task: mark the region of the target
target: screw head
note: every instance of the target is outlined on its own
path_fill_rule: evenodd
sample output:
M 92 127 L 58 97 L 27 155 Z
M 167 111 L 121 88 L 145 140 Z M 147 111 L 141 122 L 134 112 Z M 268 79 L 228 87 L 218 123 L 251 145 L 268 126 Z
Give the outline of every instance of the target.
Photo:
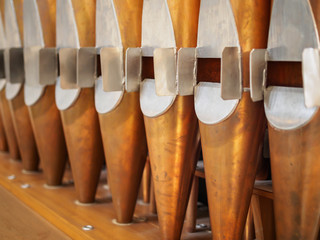
M 31 187 L 30 184 L 26 183 L 24 184 L 22 184 L 21 187 L 22 189 L 26 189 Z
M 82 230 L 86 231 L 90 231 L 94 229 L 95 228 L 91 225 L 86 225 L 82 227 Z
M 196 224 L 196 229 L 206 229 L 208 226 L 205 224 Z
M 17 177 L 13 174 L 11 175 L 10 175 L 6 178 L 9 180 L 13 180 Z

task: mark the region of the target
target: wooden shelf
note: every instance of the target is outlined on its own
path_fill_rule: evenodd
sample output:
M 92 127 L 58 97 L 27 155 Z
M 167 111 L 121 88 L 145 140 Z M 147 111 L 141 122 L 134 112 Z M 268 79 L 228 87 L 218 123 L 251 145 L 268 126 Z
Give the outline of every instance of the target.
M 160 239 L 160 234 L 157 221 L 157 217 L 148 211 L 148 205 L 137 203 L 135 217 L 140 218 L 147 218 L 147 222 L 134 223 L 128 226 L 119 226 L 112 223 L 115 217 L 110 194 L 106 188 L 105 173 L 102 176 L 98 189 L 96 197 L 97 203 L 87 206 L 80 206 L 75 204 L 76 196 L 73 184 L 70 183 L 71 177 L 70 171 L 66 171 L 64 179 L 64 186 L 56 189 L 48 189 L 44 187 L 44 183 L 43 174 L 23 174 L 21 163 L 10 160 L 6 154 L 0 154 L 0 185 L 7 190 L 19 200 L 37 214 L 41 216 L 51 224 L 72 239 L 109 239 L 118 240 L 131 239 L 129 240 L 151 239 L 155 240 Z M 211 239 L 211 234 L 206 231 L 193 233 L 183 233 L 182 239 L 197 239 L 202 240 Z M 81 230 L 84 225 L 91 225 L 95 228 L 90 231 Z M 26 183 L 30 184 L 30 188 L 22 189 L 21 185 Z M 15 179 L 7 179 L 11 175 L 15 175 Z M 43 239 L 35 237 L 31 239 Z

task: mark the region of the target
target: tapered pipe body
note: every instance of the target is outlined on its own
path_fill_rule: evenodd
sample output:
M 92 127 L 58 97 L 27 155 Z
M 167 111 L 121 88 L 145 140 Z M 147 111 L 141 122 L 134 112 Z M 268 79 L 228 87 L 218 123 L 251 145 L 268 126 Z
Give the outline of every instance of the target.
M 79 90 L 73 89 L 72 91 L 78 91 L 78 95 L 66 93 L 67 98 L 59 100 L 65 101 L 69 97 L 73 99 L 72 104 L 68 104 L 66 108 L 60 111 L 67 149 L 76 190 L 78 201 L 82 203 L 90 203 L 94 202 L 96 190 L 99 180 L 100 173 L 104 159 L 104 156 L 99 124 L 98 115 L 95 109 L 94 100 L 94 88 L 84 88 Z M 57 22 L 57 45 L 62 44 L 62 46 L 67 42 L 66 47 L 91 47 L 95 46 L 95 19 L 96 1 L 90 0 L 59 0 L 59 8 L 57 8 L 57 16 L 67 9 L 69 15 L 70 25 L 66 25 L 62 22 Z M 73 34 L 74 40 L 72 43 L 67 41 L 71 39 L 65 33 L 65 28 Z
M 31 123 L 30 118 L 28 111 L 28 107 L 24 104 L 24 90 L 22 86 L 17 96 L 9 101 L 10 110 L 13 121 L 13 123 L 16 134 L 22 162 L 23 169 L 27 171 L 37 171 L 39 163 L 39 157 L 36 143 Z
M 199 130 L 194 108 L 194 96 L 177 96 L 167 111 L 156 117 L 144 117 L 152 174 L 160 229 L 162 238 L 168 240 L 180 239 L 194 173 L 199 151 Z M 169 0 L 167 1 L 173 28 L 177 50 L 182 47 L 195 47 L 197 42 L 198 18 L 199 14 L 200 0 L 177 1 Z M 144 63 L 144 72 L 148 65 Z M 153 78 L 152 74 L 144 77 Z
M 180 239 L 183 224 L 195 169 L 198 153 L 199 136 L 198 131 L 198 127 L 194 110 L 193 96 L 183 97 L 177 96 L 176 100 L 167 112 L 159 117 L 153 118 L 145 117 L 145 123 L 152 173 L 159 223 L 163 239 Z
M 147 155 L 147 146 L 143 119 L 143 115 L 140 109 L 139 92 L 127 92 L 123 90 L 121 102 L 115 106 L 113 110 L 99 114 L 99 118 L 108 174 L 108 183 L 110 187 L 117 222 L 122 223 L 128 223 L 132 221 L 139 190 L 140 184 Z M 114 34 L 119 31 L 121 38 L 121 43 L 125 53 L 127 48 L 139 47 L 141 42 L 141 31 L 142 9 L 143 1 L 139 0 L 132 2 L 124 0 L 113 1 L 115 12 L 115 16 L 119 27 L 112 30 Z M 107 95 L 111 92 L 106 92 L 103 94 Z M 96 34 L 103 34 L 101 31 Z
M 227 120 L 215 125 L 207 125 L 200 122 L 201 141 L 203 152 L 210 215 L 211 225 L 215 230 L 213 233 L 213 239 L 241 239 L 246 220 L 258 164 L 258 150 L 263 134 L 262 126 L 265 124 L 265 118 L 262 103 L 253 103 L 250 98 L 249 93 L 244 93 L 242 98 L 235 112 Z
M 17 141 L 16 134 L 14 129 L 13 122 L 8 101 L 5 96 L 5 90 L 0 91 L 0 108 L 2 120 L 6 137 L 7 141 L 10 158 L 16 160 L 20 158 L 20 155 Z
M 24 93 L 28 95 L 25 100 L 33 94 L 34 89 L 41 87 L 43 88 L 43 92 L 32 104 L 28 103 L 28 109 L 40 157 L 41 163 L 44 173 L 47 185 L 53 186 L 62 184 L 62 179 L 67 158 L 67 153 L 60 115 L 60 113 L 55 103 L 55 89 L 54 85 L 48 86 L 41 86 L 39 82 L 37 86 L 28 86 L 29 90 Z M 24 3 L 25 13 L 26 14 L 24 24 L 26 25 L 24 33 L 25 37 L 25 44 L 29 47 L 37 44 L 37 37 L 43 40 L 44 44 L 44 47 L 55 47 L 56 37 L 55 38 L 56 28 L 56 0 L 44 0 L 35 2 L 29 1 Z M 30 28 L 32 18 L 38 19 L 36 20 L 37 25 Z M 41 34 L 38 37 L 37 31 L 33 32 L 37 28 L 41 30 Z M 34 9 L 32 6 L 36 8 L 35 12 L 28 12 L 27 10 Z M 27 14 L 33 14 L 33 16 L 28 16 Z M 28 84 L 27 79 L 25 84 Z
M 0 110 L 0 115 L 1 113 L 0 120 L 0 151 L 6 152 L 7 150 L 8 152 L 8 144 L 6 136 L 6 130 L 5 132 L 4 122 L 3 111 Z M 0 108 L 2 108 L 1 105 Z
M 269 128 L 268 126 L 272 179 L 273 183 L 274 201 L 275 225 L 277 239 L 291 240 L 304 239 L 317 239 L 319 230 L 320 204 L 320 182 L 318 177 L 320 169 L 320 137 L 319 133 L 320 125 L 320 116 L 319 109 L 315 109 L 316 111 L 301 124 L 293 128 L 285 129 L 274 125 L 274 121 L 269 119 Z M 303 87 L 302 83 L 301 62 L 273 62 L 268 71 L 270 78 L 267 79 L 268 84 L 287 87 L 287 89 L 294 89 L 291 87 Z M 301 4 L 310 4 L 311 10 L 314 16 L 307 16 L 314 21 L 315 26 L 319 31 L 320 23 L 320 6 L 319 1 L 312 0 L 307 3 L 301 2 L 299 7 L 305 7 Z M 302 111 L 310 110 L 305 107 L 303 96 L 298 103 L 302 106 Z M 301 112 L 295 111 L 292 116 L 292 122 L 300 116 Z M 280 100 L 277 104 L 280 108 L 283 103 Z M 290 126 L 291 120 L 285 123 Z M 301 96 L 303 92 L 301 88 Z
M 139 92 L 125 93 L 120 105 L 110 113 L 99 115 L 102 135 L 107 166 L 108 178 L 108 183 L 110 187 L 115 212 L 118 223 L 127 223 L 132 221 L 134 211 L 139 190 L 142 175 L 145 164 L 147 153 L 147 149 L 143 118 L 140 108 L 139 101 Z
M 8 82 L 6 85 L 6 95 L 8 102 L 19 149 L 23 167 L 24 170 L 30 171 L 34 171 L 38 170 L 39 157 L 35 140 L 31 124 L 27 106 L 24 103 L 24 90 L 20 83 L 17 88 L 15 87 L 8 87 Z M 7 0 L 5 2 L 5 21 L 6 31 L 7 47 L 21 47 L 23 42 L 23 0 L 15 0 L 11 1 Z M 12 97 L 8 98 L 9 94 Z M 16 92 L 13 94 L 11 93 Z
M 61 116 L 71 167 L 74 181 L 78 199 L 82 203 L 89 203 L 94 202 L 97 185 L 99 181 L 100 173 L 104 159 L 103 152 L 102 143 L 100 135 L 100 131 L 97 114 L 94 107 L 94 92 L 92 88 L 82 89 L 80 94 L 74 105 L 67 109 L 68 110 L 61 111 Z
M 277 239 L 316 239 L 319 228 L 320 204 L 320 181 L 317 181 L 320 168 L 320 147 L 319 143 L 320 135 L 320 115 L 318 112 L 313 118 L 309 124 L 300 129 L 282 132 L 269 125 L 270 147 L 274 197 L 275 218 L 276 226 Z
M 3 126 L 5 137 L 6 137 L 7 147 L 8 152 L 11 159 L 18 160 L 20 157 L 16 136 L 13 125 L 13 121 L 11 116 L 10 109 L 8 102 L 6 98 L 6 91 L 5 89 L 6 79 L 2 79 L 1 81 L 0 94 L 0 105 L 1 119 Z M 4 29 L 5 17 L 5 1 L 1 1 L 0 9 L 1 13 L 1 21 L 2 27 L 3 35 L 1 38 L 1 44 L 0 44 L 2 48 L 6 47 L 5 28 Z
M 150 195 L 151 179 L 150 181 L 151 175 L 151 171 L 150 162 L 149 158 L 147 158 L 143 173 L 142 178 L 141 189 L 142 187 L 142 195 L 144 203 L 149 203 L 150 201 Z
M 53 186 L 57 185 L 61 185 L 67 157 L 67 151 L 61 122 L 60 113 L 55 104 L 55 86 L 47 86 L 45 89 L 42 97 L 33 105 L 28 107 L 32 125 L 39 152 L 41 162 L 47 185 Z
M 211 226 L 213 230 L 212 237 L 215 240 L 230 239 L 241 239 L 243 234 L 258 164 L 258 159 L 259 147 L 262 143 L 266 121 L 262 102 L 253 103 L 250 97 L 250 93 L 245 91 L 234 111 L 224 120 L 214 124 L 206 124 L 199 121 L 201 137 L 201 141 L 204 160 Z M 270 1 L 258 0 L 260 1 L 250 0 L 243 1 L 235 0 L 230 1 L 238 33 L 242 56 L 242 70 L 243 88 L 249 88 L 249 53 L 254 48 L 266 48 L 270 13 Z M 219 62 L 215 62 L 211 71 L 211 80 L 215 81 L 220 78 Z M 198 75 L 202 75 L 199 69 Z

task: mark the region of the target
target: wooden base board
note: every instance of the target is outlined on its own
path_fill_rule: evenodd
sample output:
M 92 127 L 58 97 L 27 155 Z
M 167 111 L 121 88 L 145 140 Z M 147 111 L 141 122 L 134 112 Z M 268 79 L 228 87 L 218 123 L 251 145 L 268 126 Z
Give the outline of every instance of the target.
M 40 215 L 50 223 L 72 239 L 86 239 L 93 240 L 101 239 L 124 240 L 130 239 L 131 240 L 151 239 L 156 240 L 160 239 L 160 234 L 156 215 L 151 214 L 148 210 L 150 206 L 143 204 L 137 204 L 135 213 L 135 217 L 140 218 L 147 218 L 146 222 L 133 223 L 127 226 L 120 226 L 113 223 L 115 217 L 110 193 L 104 186 L 106 183 L 104 173 L 99 185 L 96 197 L 97 201 L 94 205 L 84 206 L 75 204 L 76 199 L 76 195 L 74 187 L 70 182 L 71 176 L 70 170 L 67 170 L 64 179 L 64 184 L 62 188 L 50 189 L 44 187 L 44 178 L 42 173 L 36 174 L 22 174 L 22 167 L 20 162 L 10 161 L 6 154 L 0 154 L 0 185 L 10 192 L 24 204 L 31 208 L 31 210 Z M 211 239 L 211 234 L 207 231 L 203 231 L 192 233 L 188 233 L 184 231 L 182 237 L 185 240 L 207 240 Z M 95 228 L 90 231 L 85 231 L 81 228 L 86 225 L 91 225 Z M 28 183 L 30 188 L 21 188 L 21 185 Z M 14 179 L 7 179 L 11 175 L 15 175 Z M 31 239 L 37 239 L 36 235 Z M 207 219 L 199 221 L 209 221 Z

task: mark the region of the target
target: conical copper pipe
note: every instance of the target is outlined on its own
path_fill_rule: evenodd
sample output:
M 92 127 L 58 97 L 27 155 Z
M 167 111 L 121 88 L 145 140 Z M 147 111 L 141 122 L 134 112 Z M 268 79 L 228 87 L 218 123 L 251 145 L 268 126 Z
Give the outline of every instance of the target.
M 201 139 L 204 161 L 211 224 L 213 230 L 213 239 L 241 239 L 246 220 L 258 164 L 257 157 L 258 150 L 263 134 L 263 128 L 265 121 L 264 111 L 262 103 L 252 103 L 249 93 L 244 93 L 242 98 L 236 110 L 229 119 L 215 125 L 207 125 L 200 122 L 200 127 Z
M 250 205 L 248 212 L 248 213 L 244 230 L 242 240 L 253 240 L 254 238 L 254 226 L 253 215 L 251 206 Z
M 185 97 L 177 96 L 176 100 L 167 112 L 159 117 L 153 118 L 145 117 L 145 122 L 149 151 L 156 202 L 158 216 L 162 239 L 180 239 L 181 232 L 184 220 L 192 182 L 198 155 L 199 139 L 198 127 L 194 110 L 193 96 L 189 96 Z
M 241 239 L 245 225 L 258 164 L 258 154 L 259 146 L 262 141 L 265 124 L 265 118 L 262 102 L 253 103 L 248 92 L 243 92 L 242 97 L 233 113 L 225 120 L 217 124 L 209 125 L 199 122 L 206 178 L 211 227 L 212 227 L 212 238 L 216 240 L 221 239 Z M 249 53 L 254 48 L 266 48 L 270 13 L 270 1 L 260 0 L 247 0 L 243 1 L 235 0 L 230 0 L 237 27 L 242 54 L 242 61 L 243 87 L 249 88 Z M 219 61 L 214 61 L 211 69 L 212 79 L 220 79 Z M 202 74 L 198 68 L 198 76 Z M 207 63 L 204 59 L 202 64 Z
M 100 173 L 104 159 L 104 156 L 99 124 L 98 115 L 95 109 L 94 100 L 94 88 L 83 88 L 72 106 L 64 110 L 60 111 L 64 133 L 66 141 L 69 158 L 78 199 L 79 203 L 94 203 L 96 190 L 99 180 Z M 80 43 L 80 47 L 95 46 L 95 15 L 96 1 L 90 0 L 72 0 L 72 4 Z
M 92 88 L 85 88 L 87 89 L 82 89 L 80 95 L 72 107 L 66 110 L 60 112 L 70 161 L 74 181 L 78 199 L 82 203 L 90 203 L 94 202 L 97 185 L 99 181 L 100 173 L 104 159 L 101 137 L 100 136 L 100 130 L 98 122 L 98 116 L 95 110 L 94 103 L 94 92 Z
M 11 159 L 18 160 L 20 157 L 16 135 L 14 129 L 13 122 L 10 111 L 9 105 L 5 95 L 5 85 L 4 87 L 0 92 L 0 110 L 3 124 L 6 137 L 9 154 Z M 5 20 L 4 22 L 5 15 L 4 17 L 5 12 L 4 7 L 5 9 L 5 1 L 3 0 L 1 1 L 0 2 L 0 8 L 2 20 L 3 27 L 4 27 Z
M 159 116 L 153 118 L 144 116 L 148 147 L 153 179 L 157 210 L 159 223 L 162 239 L 171 240 L 180 239 L 182 229 L 191 188 L 195 168 L 199 153 L 199 130 L 194 108 L 194 96 L 177 96 L 172 105 L 166 112 Z M 177 49 L 184 47 L 195 47 L 197 42 L 197 25 L 199 13 L 200 0 L 167 0 L 174 31 Z M 144 61 L 143 69 L 147 68 L 149 65 Z M 154 77 L 147 74 L 143 77 Z
M 1 151 L 5 152 L 8 151 L 8 145 L 5 132 L 4 126 L 2 113 L 1 112 L 0 123 L 0 151 Z
M 44 93 L 37 103 L 29 107 L 29 112 L 38 148 L 41 161 L 41 165 L 43 169 L 47 185 L 52 186 L 61 185 L 67 158 L 67 151 L 62 126 L 60 114 L 55 104 L 55 86 L 49 86 L 45 88 Z
M 319 143 L 320 135 L 320 113 L 318 112 L 313 118 L 309 124 L 299 129 L 284 132 L 269 125 L 270 147 L 274 198 L 275 218 L 277 239 L 316 239 L 319 230 L 320 202 L 320 181 L 317 181 L 320 169 L 320 147 Z
M 61 185 L 67 157 L 67 152 L 66 147 L 59 110 L 57 108 L 55 102 L 55 86 L 45 87 L 44 93 L 36 103 L 28 107 L 32 125 L 39 152 L 41 163 L 46 180 L 46 184 L 50 186 Z M 55 47 L 55 24 L 56 4 L 55 0 L 47 0 L 45 1 L 37 1 L 41 23 L 43 36 L 46 47 Z
M 119 223 L 131 223 L 135 207 L 147 154 L 147 146 L 143 118 L 140 108 L 139 96 L 139 92 L 124 92 L 123 98 L 118 106 L 110 112 L 99 115 L 102 136 L 106 160 L 108 175 L 108 182 L 112 195 L 113 204 L 116 214 L 116 218 Z M 124 51 L 129 47 L 136 47 L 140 46 L 141 38 L 142 0 L 131 2 L 124 0 L 113 1 L 116 10 Z
M 24 103 L 24 90 L 22 86 L 18 94 L 12 100 L 8 100 L 11 114 L 16 135 L 19 149 L 22 161 L 23 169 L 29 171 L 38 171 L 39 158 L 37 148 L 27 107 Z M 16 17 L 21 43 L 23 42 L 23 0 L 13 0 L 13 4 L 15 9 Z
M 142 196 L 144 203 L 150 203 L 150 197 L 151 177 L 151 172 L 150 161 L 148 157 L 147 157 L 143 173 L 142 178 L 141 189 L 142 187 Z
M 32 127 L 29 114 L 28 109 L 24 102 L 24 90 L 22 86 L 17 96 L 11 100 L 9 100 L 9 104 L 15 130 L 16 134 L 22 162 L 23 169 L 27 171 L 38 171 L 39 157 L 38 152 Z
M 289 130 L 284 130 L 276 128 L 269 123 L 269 138 L 270 152 L 274 199 L 275 225 L 277 239 L 289 240 L 290 239 L 317 239 L 319 231 L 320 203 L 320 183 L 319 178 L 320 164 L 319 160 L 320 154 L 319 136 L 320 122 L 320 114 L 318 109 L 309 122 L 300 127 Z M 273 62 L 268 71 L 268 84 L 286 86 L 303 87 L 302 83 L 301 62 Z M 311 0 L 310 1 L 318 31 L 320 28 L 320 5 L 319 1 Z
M 132 221 L 134 211 L 139 190 L 142 175 L 145 164 L 147 153 L 147 148 L 142 114 L 140 108 L 138 92 L 133 92 L 131 93 L 125 93 L 125 94 L 119 106 L 111 112 L 106 114 L 100 114 L 99 116 L 107 165 L 108 177 L 108 182 L 111 191 L 114 208 L 116 212 L 117 220 L 120 223 L 128 223 Z
M 7 141 L 9 153 L 11 159 L 17 160 L 21 157 L 20 156 L 16 135 L 13 124 L 13 120 L 11 114 L 9 104 L 7 99 L 6 98 L 5 93 L 5 89 L 3 89 L 0 93 L 0 109 L 3 123 Z

